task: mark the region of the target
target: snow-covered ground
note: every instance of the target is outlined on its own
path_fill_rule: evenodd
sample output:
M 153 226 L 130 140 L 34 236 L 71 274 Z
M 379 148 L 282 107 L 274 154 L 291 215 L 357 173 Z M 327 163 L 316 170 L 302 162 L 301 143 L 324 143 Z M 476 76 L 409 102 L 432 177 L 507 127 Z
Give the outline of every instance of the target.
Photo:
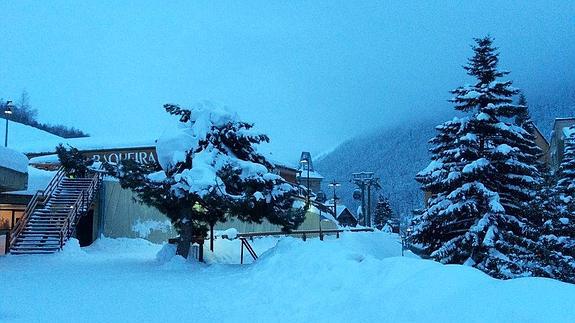
M 216 240 L 216 255 L 208 255 L 209 265 L 189 262 L 177 257 L 169 258 L 170 249 L 138 239 L 100 239 L 91 246 L 81 249 L 72 240 L 61 253 L 47 256 L 0 256 L 0 322 L 7 322 L 271 322 L 518 322 L 570 322 L 575 316 L 575 286 L 547 279 L 527 278 L 505 281 L 495 280 L 472 268 L 454 265 L 446 266 L 412 256 L 401 257 L 397 236 L 383 233 L 348 233 L 337 239 L 303 241 L 293 238 L 267 238 L 254 240 L 253 245 L 260 258 L 252 264 L 237 265 L 240 249 L 239 241 Z

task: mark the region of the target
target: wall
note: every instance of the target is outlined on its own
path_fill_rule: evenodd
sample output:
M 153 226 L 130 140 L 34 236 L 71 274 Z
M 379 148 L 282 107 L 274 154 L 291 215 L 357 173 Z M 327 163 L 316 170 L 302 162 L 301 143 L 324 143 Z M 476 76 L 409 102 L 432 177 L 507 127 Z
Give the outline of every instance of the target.
M 100 233 L 107 237 L 115 238 L 119 237 L 138 238 L 144 238 L 156 243 L 160 243 L 177 236 L 177 232 L 172 227 L 167 217 L 155 209 L 138 203 L 133 200 L 136 195 L 129 190 L 122 189 L 117 181 L 105 180 L 95 208 L 94 219 L 94 240 Z M 249 223 L 244 223 L 237 220 L 232 220 L 225 223 L 216 224 L 215 230 L 224 230 L 230 228 L 236 228 L 241 233 L 250 232 L 281 231 L 281 227 L 265 221 L 261 224 Z M 319 230 L 319 215 L 309 211 L 304 222 L 298 230 Z M 330 221 L 321 222 L 322 229 L 336 229 L 337 225 Z
M 95 209 L 94 220 L 94 232 L 96 236 L 102 234 L 107 237 L 115 238 L 119 237 L 138 238 L 144 238 L 156 243 L 165 242 L 169 238 L 176 237 L 177 233 L 172 227 L 167 217 L 155 209 L 141 204 L 135 201 L 134 202 L 135 194 L 126 189 L 122 189 L 117 181 L 105 180 Z
M 28 181 L 28 174 L 15 171 L 11 169 L 0 167 L 0 192 L 11 191 L 15 191 L 26 190 Z

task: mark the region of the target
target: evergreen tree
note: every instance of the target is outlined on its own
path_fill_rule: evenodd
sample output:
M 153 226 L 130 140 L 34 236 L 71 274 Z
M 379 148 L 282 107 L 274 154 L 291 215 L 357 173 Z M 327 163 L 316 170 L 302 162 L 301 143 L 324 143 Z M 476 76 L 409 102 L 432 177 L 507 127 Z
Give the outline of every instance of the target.
M 497 81 L 509 73 L 497 70 L 498 54 L 490 36 L 480 39 L 475 39 L 474 54 L 464 68 L 468 74 L 476 79 L 475 84 L 463 86 L 451 91 L 455 96 L 452 100 L 456 110 L 466 113 L 466 117 L 456 118 L 437 127 L 438 133 L 431 141 L 432 163 L 415 177 L 432 196 L 425 211 L 415 219 L 413 241 L 421 243 L 430 256 L 443 263 L 455 263 L 472 265 L 496 277 L 507 278 L 537 273 L 538 261 L 534 250 L 537 249 L 537 232 L 534 215 L 528 212 L 528 203 L 535 195 L 535 189 L 540 181 L 540 176 L 535 164 L 540 150 L 535 144 L 532 135 L 520 126 L 505 121 L 517 117 L 521 107 L 514 105 L 512 97 L 519 92 L 511 86 L 511 81 Z
M 224 222 L 232 216 L 242 221 L 260 223 L 266 218 L 272 224 L 280 225 L 287 231 L 297 228 L 305 219 L 305 210 L 292 208 L 293 196 L 298 190 L 277 175 L 272 173 L 273 165 L 254 149 L 256 145 L 269 140 L 267 136 L 253 131 L 253 125 L 239 120 L 237 116 L 217 107 L 200 105 L 191 109 L 183 109 L 176 105 L 167 104 L 163 107 L 168 113 L 178 116 L 180 121 L 175 135 L 159 139 L 156 148 L 162 169 L 158 170 L 130 161 L 124 161 L 117 167 L 108 167 L 113 175 L 118 177 L 122 186 L 134 190 L 141 202 L 156 208 L 168 216 L 180 235 L 177 253 L 184 256 L 188 255 L 190 242 L 197 236 L 206 236 L 208 229 L 212 229 L 217 222 Z
M 377 202 L 375 210 L 375 215 L 374 224 L 377 229 L 381 230 L 387 225 L 391 228 L 391 221 L 393 214 L 390 203 L 388 199 L 381 195 L 380 195 Z
M 549 264 L 546 269 L 552 277 L 571 282 L 575 282 L 575 135 L 570 135 L 565 141 L 563 158 L 557 175 L 558 179 L 556 185 L 553 189 L 547 188 L 541 192 L 547 197 L 547 201 L 541 201 L 541 205 L 545 206 L 542 213 L 544 220 L 542 228 L 542 235 L 540 239 L 545 248 L 545 257 Z M 575 126 L 571 126 L 568 132 L 575 134 Z
M 518 110 L 514 122 L 514 124 L 523 128 L 527 131 L 532 134 L 534 133 L 534 128 L 529 111 L 527 102 L 526 98 L 522 92 L 519 93 L 519 98 L 517 102 L 517 106 Z
M 78 177 L 84 177 L 87 175 L 89 168 L 93 163 L 94 160 L 88 159 L 81 154 L 77 148 L 71 147 L 68 149 L 61 144 L 56 147 L 56 152 L 61 166 L 64 170 L 69 176 Z

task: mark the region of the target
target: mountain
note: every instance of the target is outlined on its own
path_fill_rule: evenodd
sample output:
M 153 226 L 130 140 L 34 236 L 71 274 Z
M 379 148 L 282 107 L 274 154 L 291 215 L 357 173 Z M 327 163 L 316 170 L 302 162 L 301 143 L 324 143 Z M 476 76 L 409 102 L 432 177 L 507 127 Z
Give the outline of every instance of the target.
M 429 161 L 429 156 L 427 150 L 427 142 L 434 134 L 434 127 L 441 121 L 435 120 L 417 120 L 402 125 L 381 129 L 349 140 L 338 146 L 335 150 L 316 161 L 316 167 L 326 179 L 324 190 L 330 197 L 332 193 L 326 183 L 335 179 L 343 184 L 338 189 L 338 195 L 343 203 L 355 212 L 360 203 L 352 198 L 355 185 L 351 182 L 352 172 L 372 171 L 380 178 L 381 190 L 373 194 L 373 206 L 378 193 L 389 197 L 393 209 L 396 213 L 405 214 L 409 213 L 412 209 L 420 206 L 423 196 L 414 179 L 414 175 L 426 166 Z

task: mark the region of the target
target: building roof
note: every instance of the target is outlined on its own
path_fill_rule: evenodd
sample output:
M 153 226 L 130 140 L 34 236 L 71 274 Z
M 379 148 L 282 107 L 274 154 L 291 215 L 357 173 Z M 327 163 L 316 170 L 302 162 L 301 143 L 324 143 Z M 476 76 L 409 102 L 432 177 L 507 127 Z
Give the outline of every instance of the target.
M 0 167 L 8 169 L 21 173 L 26 173 L 28 165 L 28 158 L 23 154 L 15 150 L 8 148 L 0 147 Z
M 314 171 L 310 171 L 309 174 L 309 178 L 312 179 L 323 179 L 324 177 L 320 174 L 319 173 Z M 308 175 L 307 171 L 305 170 L 298 170 L 302 172 L 300 173 L 298 173 L 297 178 L 301 180 L 303 180 L 307 179 Z

